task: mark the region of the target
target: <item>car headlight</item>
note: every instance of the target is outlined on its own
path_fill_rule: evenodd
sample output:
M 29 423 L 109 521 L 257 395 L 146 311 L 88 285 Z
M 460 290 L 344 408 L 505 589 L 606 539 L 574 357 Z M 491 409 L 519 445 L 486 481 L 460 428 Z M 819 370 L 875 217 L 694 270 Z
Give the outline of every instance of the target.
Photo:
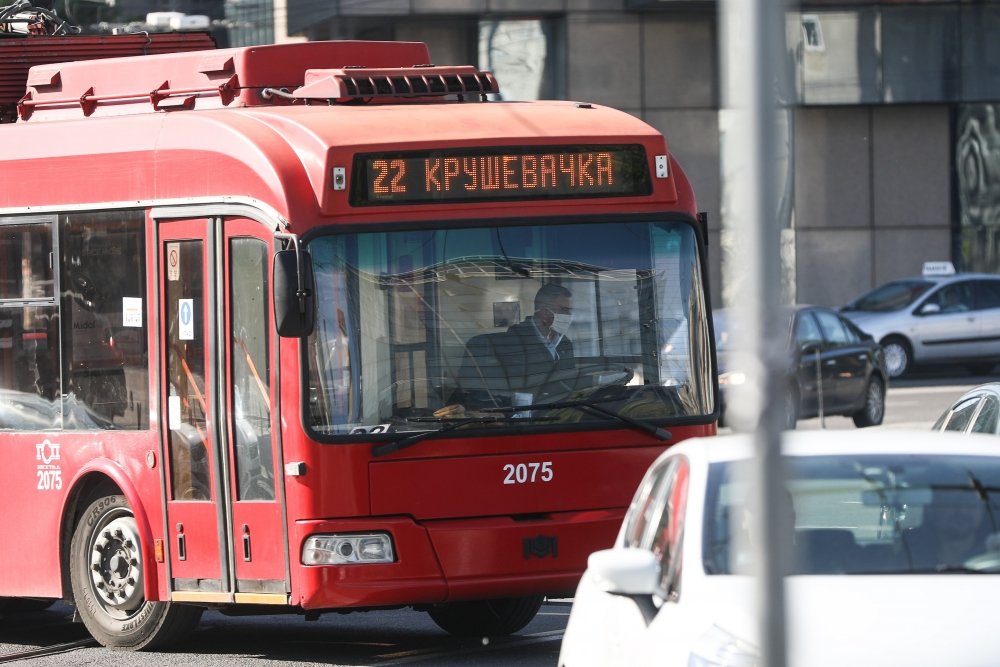
M 747 381 L 746 373 L 735 371 L 721 373 L 718 378 L 719 386 L 726 385 L 732 386 L 744 384 Z
M 304 565 L 332 565 L 378 563 L 392 563 L 395 559 L 391 537 L 386 533 L 373 533 L 375 534 L 315 535 L 306 539 L 303 546 L 301 560 Z
M 760 663 L 760 654 L 758 649 L 749 643 L 714 625 L 705 635 L 700 638 L 689 657 L 688 667 L 758 667 Z

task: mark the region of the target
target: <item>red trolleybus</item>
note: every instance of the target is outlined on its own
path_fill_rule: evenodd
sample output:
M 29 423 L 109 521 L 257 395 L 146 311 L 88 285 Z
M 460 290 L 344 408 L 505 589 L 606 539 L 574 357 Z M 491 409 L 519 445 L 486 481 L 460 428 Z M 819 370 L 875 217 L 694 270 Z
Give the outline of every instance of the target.
M 162 647 L 192 628 L 202 609 L 324 611 L 413 606 L 452 634 L 514 633 L 531 620 L 545 596 L 572 594 L 590 552 L 610 544 L 644 469 L 670 443 L 716 432 L 716 381 L 704 257 L 704 229 L 689 182 L 658 132 L 633 117 L 598 105 L 570 102 L 504 103 L 492 74 L 469 67 L 433 66 L 423 43 L 324 42 L 141 56 L 32 67 L 13 121 L 0 129 L 0 596 L 73 601 L 90 632 L 104 645 L 131 648 Z

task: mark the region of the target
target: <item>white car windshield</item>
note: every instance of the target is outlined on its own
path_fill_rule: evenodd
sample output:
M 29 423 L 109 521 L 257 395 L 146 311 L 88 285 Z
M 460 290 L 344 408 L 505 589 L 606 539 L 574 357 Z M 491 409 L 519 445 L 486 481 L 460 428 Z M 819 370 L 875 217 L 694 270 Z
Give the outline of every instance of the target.
M 784 519 L 794 524 L 794 543 L 787 546 L 795 554 L 793 574 L 891 574 L 969 572 L 1000 574 L 1000 459 L 992 457 L 908 455 L 844 455 L 788 458 L 788 487 L 792 510 Z M 749 573 L 756 552 L 751 542 L 754 518 L 745 503 L 752 474 L 746 462 L 714 464 L 710 469 L 704 528 L 704 568 L 708 574 Z

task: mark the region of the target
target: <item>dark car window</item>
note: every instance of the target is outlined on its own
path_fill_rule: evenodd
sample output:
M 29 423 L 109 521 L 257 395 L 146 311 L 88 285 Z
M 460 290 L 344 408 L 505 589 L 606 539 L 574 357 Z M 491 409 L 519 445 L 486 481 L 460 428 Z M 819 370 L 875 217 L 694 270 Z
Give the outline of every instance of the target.
M 980 400 L 980 396 L 975 396 L 960 403 L 954 407 L 943 428 L 946 431 L 956 431 L 963 432 L 969 424 L 971 419 Z
M 836 346 L 841 346 L 852 342 L 852 337 L 838 316 L 831 312 L 819 310 L 814 312 L 822 331 L 824 337 L 829 344 Z
M 861 296 L 843 309 L 850 311 L 879 312 L 886 312 L 900 310 L 912 304 L 922 295 L 934 285 L 932 281 L 914 279 L 894 281 L 880 286 Z
M 985 309 L 1000 308 L 1000 280 L 977 280 L 974 284 L 976 303 L 977 309 Z
M 975 309 L 975 301 L 972 281 L 964 281 L 944 286 L 929 297 L 924 305 L 933 304 L 939 306 L 940 312 L 945 314 L 969 311 Z
M 982 407 L 972 427 L 971 432 L 993 434 L 997 433 L 997 423 L 1000 416 L 1000 401 L 996 396 L 990 395 L 985 395 Z
M 818 325 L 810 312 L 804 311 L 798 315 L 795 326 L 795 339 L 800 348 L 807 345 L 814 344 L 822 344 L 823 340 L 823 336 Z

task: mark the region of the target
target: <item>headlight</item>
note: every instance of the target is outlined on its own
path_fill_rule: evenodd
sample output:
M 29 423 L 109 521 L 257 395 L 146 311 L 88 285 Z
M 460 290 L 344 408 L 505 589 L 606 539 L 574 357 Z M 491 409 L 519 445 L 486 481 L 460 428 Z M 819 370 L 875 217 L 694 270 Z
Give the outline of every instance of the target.
M 303 546 L 301 559 L 304 565 L 334 565 L 372 563 L 390 563 L 395 561 L 391 537 L 383 532 L 375 534 L 317 535 L 307 538 Z
M 713 626 L 697 643 L 689 657 L 688 667 L 758 667 L 760 663 L 760 655 L 757 648 L 717 626 Z
M 733 371 L 731 372 L 725 372 L 720 374 L 718 378 L 720 385 L 728 385 L 732 386 L 745 384 L 746 380 L 746 374 L 742 372 Z

